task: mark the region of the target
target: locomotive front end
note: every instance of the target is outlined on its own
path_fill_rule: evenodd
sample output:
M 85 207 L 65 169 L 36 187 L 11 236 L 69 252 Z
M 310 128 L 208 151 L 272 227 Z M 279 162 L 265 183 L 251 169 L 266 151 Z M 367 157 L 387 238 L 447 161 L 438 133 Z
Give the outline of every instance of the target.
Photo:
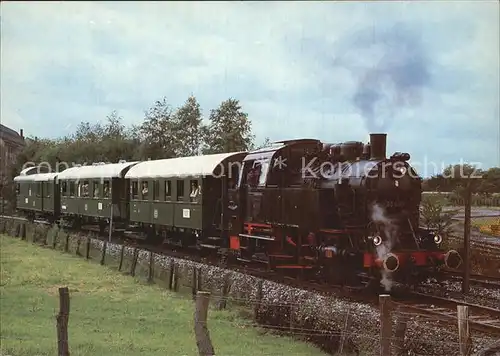
M 419 227 L 422 179 L 418 176 L 415 170 L 408 162 L 411 156 L 407 153 L 397 152 L 387 158 L 385 153 L 386 141 L 386 134 L 370 134 L 370 160 L 377 162 L 367 174 L 367 205 L 368 235 L 365 240 L 367 248 L 363 258 L 364 267 L 377 274 L 384 280 L 388 278 L 410 284 L 417 283 L 437 271 L 442 266 L 453 268 L 458 268 L 462 262 L 459 253 L 453 250 L 445 251 L 441 250 L 442 236 L 434 231 L 426 230 Z

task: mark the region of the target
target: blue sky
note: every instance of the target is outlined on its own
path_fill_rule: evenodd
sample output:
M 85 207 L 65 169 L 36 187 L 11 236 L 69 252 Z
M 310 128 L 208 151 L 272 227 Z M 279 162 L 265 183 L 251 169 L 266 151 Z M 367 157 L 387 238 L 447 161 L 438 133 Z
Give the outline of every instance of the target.
M 318 138 L 328 142 L 367 141 L 370 130 L 388 132 L 388 152 L 407 151 L 425 177 L 435 172 L 426 162 L 433 162 L 440 169 L 441 165 L 463 161 L 480 163 L 483 168 L 500 165 L 499 76 L 499 5 L 496 1 L 456 2 L 258 2 L 84 3 L 1 3 L 1 122 L 16 130 L 23 128 L 27 135 L 55 137 L 72 132 L 80 121 L 99 121 L 114 109 L 129 123 L 142 121 L 144 110 L 165 95 L 173 106 L 180 106 L 191 93 L 198 99 L 205 115 L 228 97 L 238 98 L 251 119 L 258 143 L 267 135 L 273 140 L 302 137 Z

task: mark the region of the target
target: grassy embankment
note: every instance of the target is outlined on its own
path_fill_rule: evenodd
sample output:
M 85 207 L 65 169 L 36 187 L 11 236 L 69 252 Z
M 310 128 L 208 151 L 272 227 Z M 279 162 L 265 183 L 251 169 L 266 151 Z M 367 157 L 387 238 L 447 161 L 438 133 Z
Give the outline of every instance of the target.
M 193 328 L 194 301 L 154 285 L 147 285 L 131 278 L 76 257 L 40 247 L 5 236 L 0 236 L 1 250 L 1 355 L 53 355 L 57 353 L 56 327 L 55 316 L 58 311 L 58 287 L 67 286 L 70 291 L 69 346 L 71 355 L 198 355 Z M 233 311 L 210 311 L 207 321 L 216 355 L 326 355 L 313 346 L 295 341 L 290 338 L 265 334 L 242 319 Z

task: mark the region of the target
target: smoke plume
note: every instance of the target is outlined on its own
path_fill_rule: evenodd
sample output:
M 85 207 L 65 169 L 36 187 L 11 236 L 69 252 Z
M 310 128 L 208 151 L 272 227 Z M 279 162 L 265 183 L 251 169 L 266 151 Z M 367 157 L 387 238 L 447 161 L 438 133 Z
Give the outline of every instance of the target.
M 397 115 L 399 110 L 404 107 L 414 107 L 420 104 L 422 100 L 422 90 L 430 84 L 431 77 L 429 69 L 429 60 L 417 31 L 403 24 L 397 24 L 387 29 L 369 28 L 344 38 L 339 52 L 343 54 L 335 58 L 335 65 L 348 69 L 356 79 L 356 87 L 352 99 L 352 103 L 361 113 L 370 132 L 385 132 Z
M 381 229 L 383 242 L 378 246 L 376 248 L 377 256 L 379 259 L 383 259 L 391 252 L 393 247 L 396 245 L 398 237 L 398 226 L 387 215 L 383 207 L 377 204 L 374 204 L 371 209 L 371 218 L 377 225 Z M 382 278 L 381 282 L 384 287 L 386 291 L 390 291 L 392 285 L 392 281 L 390 273 L 382 269 Z

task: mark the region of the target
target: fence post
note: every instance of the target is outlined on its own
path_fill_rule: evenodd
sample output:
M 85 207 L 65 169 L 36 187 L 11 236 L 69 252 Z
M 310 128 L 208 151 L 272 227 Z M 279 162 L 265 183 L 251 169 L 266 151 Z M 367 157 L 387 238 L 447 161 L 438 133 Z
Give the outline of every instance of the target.
M 227 302 L 227 298 L 229 291 L 229 273 L 226 273 L 223 278 L 223 283 L 221 295 L 219 301 L 217 305 L 218 310 L 221 310 L 226 308 Z
M 255 299 L 254 310 L 254 319 L 257 320 L 258 318 L 258 313 L 260 309 L 261 299 L 262 301 L 263 289 L 263 280 L 259 279 L 257 286 L 256 301 Z
M 215 354 L 207 326 L 207 318 L 209 302 L 210 293 L 203 291 L 198 291 L 196 299 L 196 306 L 194 320 L 194 328 L 197 345 L 200 356 L 212 356 Z
M 154 263 L 153 252 L 151 251 L 149 251 L 149 262 L 148 279 L 148 283 L 152 283 L 153 279 L 153 272 L 154 274 L 153 267 Z
M 458 329 L 460 348 L 460 356 L 468 356 L 469 354 L 471 343 L 469 325 L 469 311 L 467 306 L 458 305 L 457 308 L 458 325 Z
M 131 276 L 135 276 L 136 265 L 138 260 L 138 252 L 137 248 L 134 248 L 133 258 L 130 270 L 130 274 Z
M 172 290 L 173 288 L 174 277 L 175 269 L 175 264 L 173 260 L 170 262 L 169 285 L 169 290 Z
M 90 238 L 91 237 L 87 236 L 86 245 L 86 259 L 88 260 L 90 257 Z
M 197 279 L 198 270 L 197 268 L 193 266 L 192 277 L 192 294 L 193 300 L 197 300 L 198 284 L 197 286 L 198 278 Z
M 379 295 L 380 321 L 380 356 L 391 356 L 391 347 L 390 349 L 391 341 L 392 328 L 391 307 L 391 299 L 390 295 Z
M 59 313 L 57 316 L 57 326 L 58 348 L 58 356 L 69 356 L 68 335 L 68 329 L 69 311 L 70 305 L 69 292 L 67 287 L 62 287 L 64 288 L 59 288 L 59 292 L 60 308 Z
M 118 271 L 121 271 L 122 270 L 124 254 L 125 245 L 123 245 L 121 246 L 120 259 L 119 264 Z
M 101 255 L 100 264 L 103 265 L 104 265 L 105 261 L 105 258 L 107 246 L 107 242 L 105 241 L 103 241 L 103 245 Z
M 65 245 L 64 249 L 66 253 L 69 251 L 69 233 L 65 233 Z

